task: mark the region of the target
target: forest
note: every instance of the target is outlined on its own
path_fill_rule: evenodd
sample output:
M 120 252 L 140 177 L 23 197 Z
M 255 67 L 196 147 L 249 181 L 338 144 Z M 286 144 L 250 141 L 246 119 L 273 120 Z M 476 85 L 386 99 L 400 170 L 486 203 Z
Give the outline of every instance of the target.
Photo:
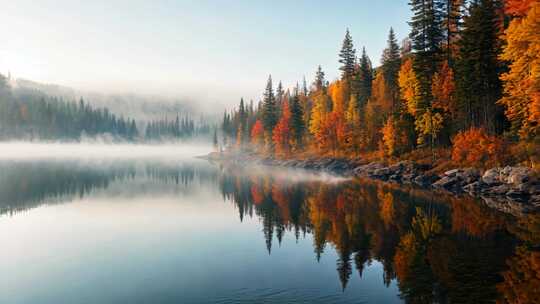
M 134 119 L 113 113 L 106 107 L 95 107 L 81 97 L 79 101 L 65 99 L 61 97 L 49 96 L 40 91 L 17 88 L 13 89 L 9 84 L 8 78 L 0 74 L 0 140 L 50 140 L 77 141 L 87 137 L 92 138 L 100 136 L 108 136 L 115 141 L 141 142 L 188 139 L 199 135 L 210 136 L 210 124 L 202 117 L 197 122 L 187 113 L 182 114 L 177 113 L 175 119 L 164 118 L 147 121 L 138 121 Z
M 347 28 L 339 54 L 340 78 L 328 81 L 322 68 L 318 66 L 313 82 L 309 86 L 305 79 L 291 89 L 285 89 L 280 81 L 276 87 L 270 75 L 262 99 L 255 104 L 241 99 L 239 107 L 224 113 L 222 125 L 222 144 L 230 150 L 249 151 L 281 158 L 308 156 L 325 156 L 376 159 L 410 158 L 431 161 L 443 161 L 447 164 L 469 166 L 491 166 L 514 163 L 536 166 L 540 163 L 540 0 L 435 0 L 431 1 L 411 0 L 409 4 L 412 13 L 410 34 L 399 43 L 393 28 L 389 29 L 387 45 L 376 68 L 366 53 L 365 47 L 358 51 Z

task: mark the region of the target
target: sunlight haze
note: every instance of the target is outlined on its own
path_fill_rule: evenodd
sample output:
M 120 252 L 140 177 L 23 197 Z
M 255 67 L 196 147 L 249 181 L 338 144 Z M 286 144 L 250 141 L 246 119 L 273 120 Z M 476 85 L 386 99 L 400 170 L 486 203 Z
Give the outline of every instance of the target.
M 118 93 L 158 94 L 226 104 L 236 103 L 240 97 L 259 100 L 270 72 L 276 81 L 282 80 L 285 87 L 291 87 L 304 76 L 310 84 L 317 66 L 320 63 L 330 80 L 337 77 L 338 60 L 337 56 L 346 28 L 350 28 L 358 53 L 364 44 L 375 66 L 379 65 L 382 50 L 385 46 L 389 28 L 394 26 L 399 40 L 405 37 L 408 29 L 409 12 L 406 1 L 345 1 L 338 4 L 320 1 L 219 1 L 39 1 L 17 0 L 4 3 L 0 15 L 4 25 L 3 40 L 8 42 L 0 45 L 0 72 L 21 78 L 73 87 L 77 89 Z

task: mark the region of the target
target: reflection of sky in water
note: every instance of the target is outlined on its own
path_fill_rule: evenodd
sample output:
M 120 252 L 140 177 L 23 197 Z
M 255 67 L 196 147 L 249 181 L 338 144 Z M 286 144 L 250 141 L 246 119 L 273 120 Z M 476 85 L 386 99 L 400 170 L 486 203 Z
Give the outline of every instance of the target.
M 355 302 L 399 302 L 395 280 L 389 287 L 383 285 L 382 265 L 375 261 L 364 269 L 362 280 L 354 268 L 347 288 L 343 294 L 336 270 L 337 253 L 328 245 L 318 264 L 315 258 L 312 235 L 308 233 L 297 242 L 293 232 L 287 232 L 279 246 L 275 236 L 271 256 L 267 251 L 260 218 L 255 215 L 240 222 L 237 207 L 223 197 L 215 177 L 219 169 L 202 161 L 182 162 L 155 162 L 149 166 L 144 160 L 135 164 L 137 174 L 133 177 L 123 177 L 109 181 L 106 186 L 90 189 L 80 198 L 76 189 L 61 200 L 71 203 L 48 205 L 36 204 L 13 214 L 0 217 L 0 268 L 4 274 L 0 288 L 0 303 L 144 303 L 233 303 L 235 299 L 247 303 L 265 300 L 277 303 L 292 301 L 310 303 Z M 173 173 L 190 164 L 196 175 L 187 185 L 176 184 L 177 177 Z M 106 172 L 112 168 L 121 169 L 121 165 L 92 166 L 68 166 L 75 171 L 74 178 L 85 175 L 85 168 Z M 52 174 L 45 166 L 33 166 L 32 174 Z M 77 188 L 76 182 L 65 186 Z

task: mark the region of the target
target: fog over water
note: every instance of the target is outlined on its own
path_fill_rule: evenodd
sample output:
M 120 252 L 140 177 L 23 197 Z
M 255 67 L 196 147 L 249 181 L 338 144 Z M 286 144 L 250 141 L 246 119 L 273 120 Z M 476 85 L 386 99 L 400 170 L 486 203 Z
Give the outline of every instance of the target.
M 212 149 L 210 145 L 201 143 L 199 144 L 161 144 L 157 145 L 139 144 L 112 144 L 90 143 L 45 143 L 23 142 L 2 142 L 0 145 L 0 159 L 8 160 L 27 159 L 116 159 L 120 158 L 125 159 L 153 158 L 166 159 L 189 158 L 208 154 Z

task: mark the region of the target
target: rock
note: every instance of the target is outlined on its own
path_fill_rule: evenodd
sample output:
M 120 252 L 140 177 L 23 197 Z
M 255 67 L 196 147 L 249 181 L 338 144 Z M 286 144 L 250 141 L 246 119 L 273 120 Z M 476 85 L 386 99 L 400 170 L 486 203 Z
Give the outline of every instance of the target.
M 441 188 L 449 190 L 458 182 L 458 179 L 454 176 L 445 176 L 438 180 L 437 182 L 433 183 L 433 187 L 437 188 Z
M 487 170 L 482 177 L 482 181 L 487 184 L 490 185 L 496 184 L 500 183 L 499 178 L 500 171 L 499 168 L 493 168 L 488 170 Z
M 449 176 L 454 176 L 458 173 L 461 172 L 461 169 L 454 169 L 444 172 L 444 175 Z
M 462 179 L 463 183 L 462 181 L 463 184 L 468 184 L 472 183 L 476 181 L 480 178 L 480 175 L 478 170 L 473 168 L 467 168 L 463 170 L 457 175 Z
M 516 185 L 524 183 L 528 181 L 529 181 L 529 176 L 531 175 L 531 171 L 529 168 L 525 167 L 516 167 L 512 168 L 506 180 L 507 183 L 515 184 Z

